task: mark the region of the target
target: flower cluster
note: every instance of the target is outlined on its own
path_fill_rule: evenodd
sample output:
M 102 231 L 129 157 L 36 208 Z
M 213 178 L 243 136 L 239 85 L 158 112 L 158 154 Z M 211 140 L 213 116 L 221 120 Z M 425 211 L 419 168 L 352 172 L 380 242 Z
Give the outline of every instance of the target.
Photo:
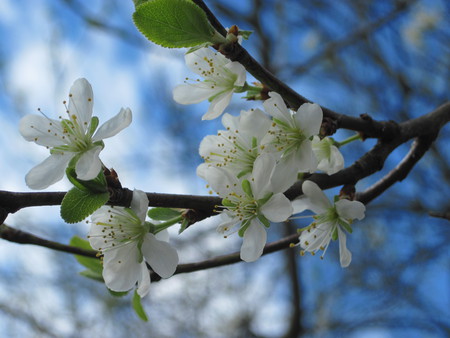
M 93 103 L 93 94 L 91 84 L 84 78 L 75 81 L 70 90 L 68 107 L 66 105 L 66 116 L 61 116 L 56 120 L 43 115 L 27 115 L 20 122 L 20 132 L 25 139 L 47 147 L 50 151 L 50 156 L 26 175 L 26 184 L 33 189 L 43 189 L 63 178 L 67 167 L 75 169 L 76 180 L 92 181 L 103 174 L 103 165 L 98 155 L 104 147 L 103 139 L 114 136 L 131 123 L 132 116 L 130 109 L 124 109 L 97 129 L 99 121 L 96 116 L 92 117 Z M 88 238 L 91 246 L 101 253 L 103 261 L 102 275 L 107 287 L 114 291 L 128 291 L 138 284 L 137 293 L 142 297 L 148 293 L 150 284 L 150 276 L 147 264 L 162 278 L 168 278 L 174 273 L 178 263 L 178 254 L 168 243 L 168 234 L 165 225 L 158 225 L 145 221 L 148 205 L 146 193 L 135 189 L 130 208 L 103 206 L 91 215 L 92 223 Z M 85 195 L 98 193 L 98 191 L 89 192 L 89 181 L 82 185 Z
M 300 106 L 296 112 L 287 107 L 282 97 L 277 92 L 268 92 L 269 98 L 263 102 L 264 110 L 256 109 L 242 112 L 238 117 L 225 113 L 222 118 L 223 129 L 215 135 L 208 135 L 201 142 L 199 152 L 204 161 L 197 169 L 197 174 L 207 181 L 209 187 L 222 198 L 221 223 L 217 230 L 226 236 L 236 231 L 243 239 L 241 250 L 241 259 L 248 262 L 256 260 L 261 256 L 267 237 L 266 230 L 272 222 L 281 222 L 287 220 L 294 213 L 304 211 L 299 206 L 305 202 L 306 195 L 291 203 L 282 193 L 296 182 L 299 174 L 322 171 L 329 175 L 336 173 L 344 167 L 344 159 L 332 139 L 320 135 L 323 113 L 318 104 L 306 103 Z M 196 103 L 207 98 L 211 103 L 208 111 L 202 119 L 212 119 L 221 115 L 230 101 L 232 93 L 241 91 L 249 86 L 245 82 L 245 70 L 237 62 L 231 62 L 222 55 L 206 49 L 201 49 L 186 56 L 186 63 L 190 68 L 205 79 L 192 84 L 185 84 L 175 88 L 173 94 L 176 101 L 183 104 Z M 304 250 L 314 253 L 320 248 L 326 249 L 331 238 L 336 239 L 338 234 L 342 250 L 346 251 L 342 227 L 348 231 L 353 218 L 361 219 L 361 214 L 345 213 L 347 202 L 361 206 L 361 203 L 345 200 L 339 201 L 333 208 L 321 200 L 314 210 L 321 210 L 321 222 L 317 221 L 301 234 L 300 242 Z M 304 238 L 310 233 L 320 239 L 313 241 Z M 347 266 L 348 257 L 342 260 L 342 266 Z M 325 230 L 327 234 L 318 236 L 316 232 Z M 305 185 L 305 192 L 310 185 L 314 183 L 310 182 Z

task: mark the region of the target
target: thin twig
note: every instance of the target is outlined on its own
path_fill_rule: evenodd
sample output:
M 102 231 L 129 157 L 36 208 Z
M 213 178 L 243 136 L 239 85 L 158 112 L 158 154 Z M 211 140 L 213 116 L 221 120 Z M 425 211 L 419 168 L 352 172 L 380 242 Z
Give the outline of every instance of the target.
M 71 246 L 62 244 L 44 239 L 23 231 L 10 227 L 5 224 L 0 224 L 0 238 L 7 240 L 11 242 L 22 244 L 30 244 L 48 248 L 54 250 L 88 257 L 95 258 L 97 257 L 97 251 L 81 249 L 81 248 Z

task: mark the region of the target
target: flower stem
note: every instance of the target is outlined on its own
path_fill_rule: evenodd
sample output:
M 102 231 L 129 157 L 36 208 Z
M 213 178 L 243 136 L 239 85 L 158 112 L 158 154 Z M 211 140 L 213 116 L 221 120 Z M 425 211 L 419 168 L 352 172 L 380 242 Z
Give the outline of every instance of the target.
M 163 230 L 164 230 L 175 224 L 176 224 L 182 221 L 183 220 L 183 216 L 181 215 L 176 217 L 175 217 L 164 222 L 156 225 L 154 229 L 154 234 L 156 234 Z
M 338 148 L 342 146 L 357 140 L 362 139 L 360 134 L 358 133 L 340 142 L 335 142 L 335 144 Z

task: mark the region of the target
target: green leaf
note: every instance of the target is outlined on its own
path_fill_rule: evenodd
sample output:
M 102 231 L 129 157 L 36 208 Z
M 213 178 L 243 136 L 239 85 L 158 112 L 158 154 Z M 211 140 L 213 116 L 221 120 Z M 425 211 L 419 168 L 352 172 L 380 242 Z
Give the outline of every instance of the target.
M 99 274 L 96 272 L 92 270 L 86 269 L 88 270 L 81 271 L 79 274 L 84 277 L 98 281 L 103 283 L 104 281 L 104 280 L 101 273 Z
M 163 221 L 172 219 L 181 215 L 182 213 L 183 212 L 174 209 L 168 208 L 159 207 L 155 207 L 155 208 L 150 209 L 147 214 L 151 219 Z
M 135 291 L 132 300 L 132 305 L 134 310 L 139 317 L 140 318 L 144 321 L 146 322 L 148 321 L 148 317 L 141 303 L 141 298 L 138 294 L 136 290 Z
M 105 176 L 103 172 L 104 171 L 100 171 L 96 178 L 92 180 L 87 181 L 78 179 L 76 174 L 75 167 L 75 162 L 74 165 L 69 165 L 67 169 L 66 168 L 66 173 L 67 177 L 72 184 L 77 188 L 84 191 L 89 191 L 93 193 L 100 193 L 107 192 L 107 184 Z
M 214 43 L 221 42 L 220 37 L 225 43 L 225 38 L 218 34 L 209 22 L 205 13 L 202 9 L 189 0 L 155 0 L 142 3 L 136 7 L 133 17 L 134 22 L 139 31 L 151 41 L 164 47 L 174 48 L 191 47 L 209 42 Z
M 120 292 L 111 290 L 112 289 L 107 288 L 110 294 L 114 296 L 115 297 L 122 297 L 128 294 L 130 292 L 128 291 L 124 291 Z
M 201 44 L 190 48 L 186 53 L 187 54 L 189 54 L 198 50 L 202 48 L 206 48 L 212 45 L 212 43 L 211 42 L 208 42 Z
M 100 274 L 99 275 L 101 276 L 103 267 L 101 262 L 100 259 L 83 256 L 79 255 L 75 255 L 76 260 L 82 265 L 88 269 Z M 72 246 L 87 250 L 93 250 L 93 249 L 88 241 L 78 236 L 73 236 L 69 243 Z
M 189 221 L 185 218 L 184 218 L 181 224 L 178 234 L 180 234 L 186 230 L 189 225 Z
M 135 7 L 137 7 L 142 4 L 150 0 L 133 0 L 133 1 L 135 5 Z
M 242 36 L 243 39 L 248 40 L 250 35 L 254 32 L 253 31 L 247 30 L 239 30 L 239 35 Z
M 90 191 L 82 190 L 75 187 L 66 193 L 61 204 L 61 217 L 68 223 L 73 223 L 80 222 L 106 203 L 109 199 L 109 192 L 97 193 L 91 193 Z

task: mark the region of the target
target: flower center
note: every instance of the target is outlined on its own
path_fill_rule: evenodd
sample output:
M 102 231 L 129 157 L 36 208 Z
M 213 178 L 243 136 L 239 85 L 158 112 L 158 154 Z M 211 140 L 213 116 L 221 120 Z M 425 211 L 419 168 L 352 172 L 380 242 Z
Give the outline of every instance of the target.
M 99 249 L 103 254 L 107 251 L 113 249 L 118 248 L 135 241 L 138 246 L 148 231 L 148 227 L 142 224 L 141 220 L 137 216 L 131 209 L 123 208 L 116 208 L 112 207 L 107 209 L 104 219 L 103 219 L 94 223 L 102 227 L 101 234 L 97 235 L 102 238 L 104 245 Z
M 303 133 L 299 128 L 291 126 L 284 122 L 278 120 L 274 118 L 273 129 L 269 130 L 269 133 L 273 138 L 271 142 L 279 152 L 280 150 L 285 156 L 292 152 L 298 149 L 306 138 Z

